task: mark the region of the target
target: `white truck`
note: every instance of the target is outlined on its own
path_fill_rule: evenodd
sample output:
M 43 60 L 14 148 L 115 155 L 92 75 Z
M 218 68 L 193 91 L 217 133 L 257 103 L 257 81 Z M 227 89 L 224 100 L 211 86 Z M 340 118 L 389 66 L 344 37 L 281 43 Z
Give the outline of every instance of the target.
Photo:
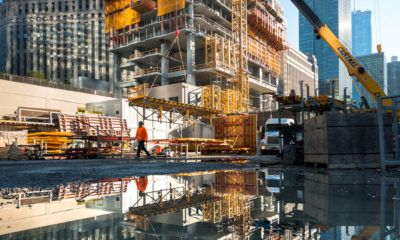
M 283 146 L 283 143 L 281 138 L 280 137 L 280 131 L 279 133 L 280 126 L 287 126 L 295 124 L 295 123 L 294 119 L 286 118 L 271 118 L 266 121 L 266 128 L 264 136 L 265 137 L 261 140 L 260 145 L 262 150 L 273 151 L 278 151 L 282 150 Z

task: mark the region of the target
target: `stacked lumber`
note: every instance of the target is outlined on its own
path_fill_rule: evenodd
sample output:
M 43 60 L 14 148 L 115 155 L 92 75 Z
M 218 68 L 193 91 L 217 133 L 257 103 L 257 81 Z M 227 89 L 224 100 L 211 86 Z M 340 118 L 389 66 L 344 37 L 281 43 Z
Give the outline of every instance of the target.
M 34 133 L 29 133 L 28 136 L 28 143 L 31 144 L 40 144 L 44 150 L 46 150 L 47 153 L 52 154 L 60 154 L 65 153 L 65 149 L 66 149 L 68 144 L 72 142 L 70 138 L 74 135 L 73 133 L 53 132 L 38 132 Z
M 126 119 L 122 119 L 118 117 L 105 116 L 94 114 L 79 114 L 77 115 L 59 114 L 60 131 L 66 133 L 72 133 L 78 136 L 97 136 L 97 127 L 99 131 L 99 136 L 118 136 L 129 137 L 130 135 Z

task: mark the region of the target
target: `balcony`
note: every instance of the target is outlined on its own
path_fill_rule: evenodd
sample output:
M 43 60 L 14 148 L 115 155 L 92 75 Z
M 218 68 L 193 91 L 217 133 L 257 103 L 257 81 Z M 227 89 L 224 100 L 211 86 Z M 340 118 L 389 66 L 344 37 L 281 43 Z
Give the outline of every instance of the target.
M 277 91 L 277 86 L 273 84 L 261 79 L 256 77 L 257 76 L 249 75 L 248 77 L 249 81 L 249 85 L 250 89 L 255 91 L 259 93 L 260 94 L 275 94 Z

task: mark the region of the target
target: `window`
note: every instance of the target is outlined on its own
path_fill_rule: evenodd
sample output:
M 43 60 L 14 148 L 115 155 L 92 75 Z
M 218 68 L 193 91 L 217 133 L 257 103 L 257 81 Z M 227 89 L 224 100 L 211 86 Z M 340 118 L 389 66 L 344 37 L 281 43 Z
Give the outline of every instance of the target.
M 179 97 L 177 96 L 175 97 L 169 97 L 169 101 L 179 102 Z

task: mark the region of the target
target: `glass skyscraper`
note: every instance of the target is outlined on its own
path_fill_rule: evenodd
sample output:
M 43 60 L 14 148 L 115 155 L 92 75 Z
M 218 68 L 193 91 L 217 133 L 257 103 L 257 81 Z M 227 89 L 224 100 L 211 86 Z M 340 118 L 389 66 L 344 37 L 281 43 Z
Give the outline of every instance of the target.
M 395 95 L 400 94 L 400 62 L 397 57 L 392 57 L 392 58 L 391 62 L 387 64 L 387 71 L 388 85 L 388 89 L 390 89 L 390 91 L 388 91 L 388 95 Z
M 387 85 L 386 62 L 384 53 L 375 53 L 367 55 L 358 57 L 358 59 L 364 67 L 368 72 L 380 86 L 386 94 L 388 92 Z M 373 97 L 360 83 L 357 83 L 358 86 L 362 95 L 365 96 L 371 108 L 376 108 L 377 106 Z M 358 104 L 361 102 L 358 91 L 355 89 L 353 89 L 353 99 Z
M 299 45 L 302 52 L 315 55 L 317 59 L 319 68 L 319 91 L 320 95 L 330 93 L 329 80 L 338 80 L 338 84 L 336 84 L 339 96 L 343 94 L 343 88 L 347 87 L 347 94 L 351 95 L 352 85 L 352 81 L 344 65 L 323 40 L 316 40 L 314 31 L 308 21 L 299 13 Z M 351 0 L 304 0 L 316 13 L 344 43 L 350 50 L 352 45 L 351 28 Z
M 371 11 L 358 11 L 360 10 L 352 12 L 352 39 L 353 53 L 357 56 L 361 56 L 368 55 L 372 53 L 372 41 L 371 18 Z

